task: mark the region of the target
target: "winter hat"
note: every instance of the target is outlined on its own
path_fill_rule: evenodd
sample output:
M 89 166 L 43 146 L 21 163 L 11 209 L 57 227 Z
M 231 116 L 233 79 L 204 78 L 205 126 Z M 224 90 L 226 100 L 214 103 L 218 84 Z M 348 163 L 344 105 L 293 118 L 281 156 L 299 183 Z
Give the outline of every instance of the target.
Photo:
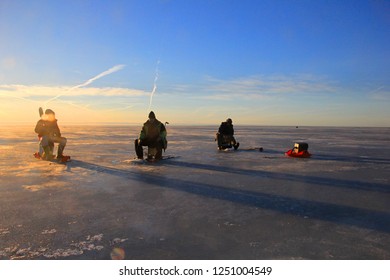
M 156 118 L 154 112 L 152 111 L 150 112 L 148 117 L 151 118 L 155 119 Z
M 53 111 L 50 109 L 46 109 L 45 114 L 47 115 L 51 114 L 55 115 L 54 111 Z

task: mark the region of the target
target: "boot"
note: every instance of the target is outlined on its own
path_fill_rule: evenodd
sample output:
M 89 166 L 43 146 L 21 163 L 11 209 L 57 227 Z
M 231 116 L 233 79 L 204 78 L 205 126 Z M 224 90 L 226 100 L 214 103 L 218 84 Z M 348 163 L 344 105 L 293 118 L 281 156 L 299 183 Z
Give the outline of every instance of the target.
M 63 155 L 63 150 L 64 152 L 65 144 L 64 146 L 61 142 L 58 146 L 57 154 L 57 158 L 56 156 L 57 161 L 61 162 L 65 162 L 70 161 L 70 156 Z
M 62 159 L 63 155 L 63 151 L 65 147 L 63 145 L 59 144 L 58 147 L 57 155 L 57 159 Z

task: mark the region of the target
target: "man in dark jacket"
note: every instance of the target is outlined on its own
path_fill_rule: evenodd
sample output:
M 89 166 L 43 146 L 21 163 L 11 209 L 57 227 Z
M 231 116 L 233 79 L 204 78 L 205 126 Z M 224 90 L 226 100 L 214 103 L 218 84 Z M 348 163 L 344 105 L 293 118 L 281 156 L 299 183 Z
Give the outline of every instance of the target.
M 42 159 L 51 160 L 53 157 L 53 151 L 54 143 L 59 143 L 57 155 L 57 159 L 61 160 L 63 157 L 63 152 L 67 142 L 66 138 L 61 136 L 60 130 L 57 123 L 57 119 L 55 117 L 55 113 L 50 109 L 46 109 L 45 113 L 37 123 L 35 128 L 35 132 L 37 133 L 41 140 L 41 144 L 44 151 L 44 153 L 39 155 Z
M 164 124 L 157 120 L 155 115 L 153 111 L 151 111 L 148 117 L 149 119 L 144 123 L 138 139 L 135 140 L 135 148 L 138 159 L 143 159 L 143 146 L 148 146 L 148 148 L 157 151 L 154 155 L 148 153 L 148 158 L 152 159 L 153 155 L 155 160 L 158 160 L 162 158 L 162 149 L 167 149 L 167 138 L 166 140 L 167 133 Z
M 226 122 L 222 122 L 216 135 L 216 139 L 218 144 L 218 147 L 220 150 L 228 148 L 234 147 L 235 150 L 237 150 L 239 146 L 239 144 L 235 139 L 233 135 L 234 135 L 234 130 L 232 122 L 232 119 L 228 118 Z

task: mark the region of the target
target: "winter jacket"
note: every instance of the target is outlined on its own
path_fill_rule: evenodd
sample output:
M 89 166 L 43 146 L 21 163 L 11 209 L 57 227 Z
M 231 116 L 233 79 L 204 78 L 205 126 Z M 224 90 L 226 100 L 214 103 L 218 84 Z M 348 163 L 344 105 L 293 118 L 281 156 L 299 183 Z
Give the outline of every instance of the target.
M 234 135 L 234 131 L 233 126 L 232 124 L 228 124 L 227 122 L 222 122 L 219 128 L 218 132 L 223 135 Z
M 156 119 L 153 123 L 149 120 L 144 123 L 141 131 L 139 137 L 140 141 L 145 140 L 148 142 L 155 142 L 162 141 L 163 143 L 163 147 L 165 150 L 167 146 L 167 142 L 166 138 L 167 134 L 165 126 L 161 122 Z
M 54 121 L 42 120 L 42 119 L 38 121 L 35 128 L 35 132 L 41 137 L 42 136 L 55 136 L 60 137 L 61 135 L 60 130 L 58 126 L 56 118 Z

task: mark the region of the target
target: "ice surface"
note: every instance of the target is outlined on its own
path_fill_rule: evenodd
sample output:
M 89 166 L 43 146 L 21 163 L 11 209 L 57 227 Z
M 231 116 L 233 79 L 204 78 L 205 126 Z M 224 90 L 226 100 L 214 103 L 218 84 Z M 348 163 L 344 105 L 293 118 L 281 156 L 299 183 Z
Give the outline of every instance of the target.
M 142 126 L 59 126 L 68 143 L 65 152 L 73 161 L 65 165 L 36 160 L 32 154 L 38 150 L 38 142 L 32 126 L 2 126 L 0 137 L 0 259 L 108 259 L 115 248 L 123 248 L 126 259 L 390 259 L 390 128 L 277 127 L 245 127 L 235 126 L 236 138 L 240 143 L 239 151 L 218 151 L 214 138 L 218 126 L 168 126 L 168 148 L 164 155 L 176 156 L 171 159 L 151 164 L 139 164 L 133 161 L 135 155 L 133 142 Z M 308 159 L 289 158 L 283 155 L 296 142 L 307 142 L 313 157 Z M 258 147 L 264 147 L 264 152 L 258 152 Z

